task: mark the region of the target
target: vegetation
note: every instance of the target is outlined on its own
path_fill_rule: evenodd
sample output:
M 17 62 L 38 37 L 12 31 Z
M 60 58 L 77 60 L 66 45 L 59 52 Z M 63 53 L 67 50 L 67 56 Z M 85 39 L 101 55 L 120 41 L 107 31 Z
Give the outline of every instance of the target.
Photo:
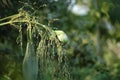
M 120 80 L 120 55 L 119 51 L 120 47 L 120 31 L 119 33 L 120 19 L 119 14 L 120 2 L 119 0 L 113 1 L 115 0 L 99 0 L 95 1 L 91 0 L 86 0 L 86 2 L 83 0 L 76 0 L 76 3 L 70 3 L 74 0 L 40 0 L 36 1 L 32 0 L 21 0 L 17 1 L 13 0 L 0 0 L 0 80 L 58 80 Z M 89 9 L 89 13 L 84 16 L 73 14 L 70 9 L 77 4 L 82 5 L 86 5 Z M 59 38 L 56 32 L 60 30 L 64 31 L 68 36 L 69 41 L 63 43 Z

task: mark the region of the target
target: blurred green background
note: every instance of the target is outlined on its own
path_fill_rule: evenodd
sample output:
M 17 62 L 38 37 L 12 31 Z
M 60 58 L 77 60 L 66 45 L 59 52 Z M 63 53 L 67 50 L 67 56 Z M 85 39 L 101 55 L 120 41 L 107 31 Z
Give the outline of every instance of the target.
M 18 0 L 0 0 L 0 19 L 18 13 L 20 8 L 24 5 L 26 5 L 23 3 L 28 3 L 32 6 L 37 10 L 39 11 L 38 15 L 39 14 L 41 19 L 40 23 L 47 25 L 53 29 L 54 30 L 62 30 L 67 34 L 69 39 L 69 43 L 65 45 L 67 52 L 68 61 L 68 65 L 70 69 L 71 78 L 74 80 L 119 80 L 120 78 L 120 0 Z M 16 28 L 9 26 L 11 25 L 8 25 L 4 26 L 0 26 L 0 80 L 23 80 L 22 73 L 22 65 L 23 57 L 25 57 L 21 54 L 20 47 L 20 42 L 19 44 L 17 40 L 19 33 L 19 32 Z

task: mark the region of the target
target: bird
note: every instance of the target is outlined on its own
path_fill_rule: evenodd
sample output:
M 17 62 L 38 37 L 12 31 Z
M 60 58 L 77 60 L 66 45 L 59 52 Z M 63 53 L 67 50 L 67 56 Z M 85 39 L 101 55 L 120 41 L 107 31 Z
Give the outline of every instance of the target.
M 69 40 L 67 35 L 64 31 L 60 30 L 54 30 L 54 31 L 57 36 L 57 37 L 61 43 L 62 42 L 63 44 L 67 44 Z

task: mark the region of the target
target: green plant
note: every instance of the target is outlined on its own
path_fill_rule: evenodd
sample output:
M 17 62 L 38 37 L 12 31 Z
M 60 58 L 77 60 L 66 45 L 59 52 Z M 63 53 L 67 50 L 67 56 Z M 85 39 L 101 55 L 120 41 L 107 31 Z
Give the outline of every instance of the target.
M 23 46 L 26 46 L 26 49 L 24 58 L 22 66 L 23 70 L 23 75 L 25 79 L 26 80 L 46 80 L 46 75 L 47 77 L 47 79 L 50 80 L 54 79 L 57 80 L 70 80 L 70 77 L 66 61 L 67 59 L 65 53 L 65 51 L 60 42 L 55 32 L 49 27 L 40 23 L 40 15 L 37 15 L 38 11 L 37 11 L 31 6 L 27 4 L 27 6 L 23 6 L 19 11 L 19 13 L 5 18 L 1 19 L 0 20 L 1 21 L 0 26 L 9 25 L 9 24 L 14 27 L 18 29 L 20 33 L 18 39 L 19 42 L 21 46 L 21 53 L 23 53 Z M 24 45 L 23 43 L 23 38 L 25 38 L 23 35 L 23 34 L 25 31 L 27 39 L 25 43 Z M 24 31 L 24 32 L 22 30 L 25 29 Z M 33 11 L 35 12 L 32 12 Z

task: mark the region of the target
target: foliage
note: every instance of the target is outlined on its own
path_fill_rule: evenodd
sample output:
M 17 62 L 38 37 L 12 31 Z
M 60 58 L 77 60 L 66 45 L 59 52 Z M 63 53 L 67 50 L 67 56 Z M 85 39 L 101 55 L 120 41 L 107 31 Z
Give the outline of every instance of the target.
M 120 78 L 119 74 L 120 70 L 119 50 L 120 46 L 119 45 L 120 38 L 119 29 L 120 31 L 119 24 L 120 19 L 119 14 L 119 0 L 113 1 L 115 0 L 96 0 L 98 1 L 88 0 L 87 4 L 90 9 L 89 13 L 85 16 L 79 16 L 72 13 L 68 8 L 72 0 L 40 0 L 36 1 L 32 0 L 22 0 L 18 1 L 8 0 L 1 0 L 0 5 L 1 10 L 0 15 L 4 20 L 1 19 L 0 24 L 1 25 L 0 32 L 0 63 L 1 67 L 0 72 L 0 80 L 23 80 L 22 71 L 22 62 L 24 57 L 24 53 L 30 53 L 31 53 L 30 49 L 34 49 L 33 51 L 36 55 L 32 55 L 31 59 L 37 55 L 40 60 L 37 59 L 40 64 L 33 63 L 39 65 L 40 68 L 38 70 L 39 79 L 46 80 L 52 80 L 53 78 L 59 80 L 86 80 L 119 80 Z M 69 39 L 69 43 L 63 46 L 61 44 L 57 38 L 55 32 L 54 34 L 53 30 L 60 29 L 64 31 L 68 35 Z M 84 0 L 78 0 L 78 4 L 84 4 Z M 31 65 L 30 69 L 32 68 L 31 73 L 34 71 L 36 72 L 32 67 L 33 64 L 29 64 Z M 57 54 L 66 52 L 66 54 L 58 56 Z M 25 58 L 26 57 L 31 55 L 25 54 Z M 30 62 L 24 59 L 24 62 Z M 39 52 L 44 53 L 44 55 L 39 53 Z M 29 25 L 32 28 L 28 28 Z M 31 44 L 35 44 L 32 47 Z M 37 70 L 37 66 L 35 69 Z M 4 2 L 7 1 L 7 3 Z M 30 76 L 30 74 L 27 75 Z M 64 61 L 65 58 L 65 63 Z

